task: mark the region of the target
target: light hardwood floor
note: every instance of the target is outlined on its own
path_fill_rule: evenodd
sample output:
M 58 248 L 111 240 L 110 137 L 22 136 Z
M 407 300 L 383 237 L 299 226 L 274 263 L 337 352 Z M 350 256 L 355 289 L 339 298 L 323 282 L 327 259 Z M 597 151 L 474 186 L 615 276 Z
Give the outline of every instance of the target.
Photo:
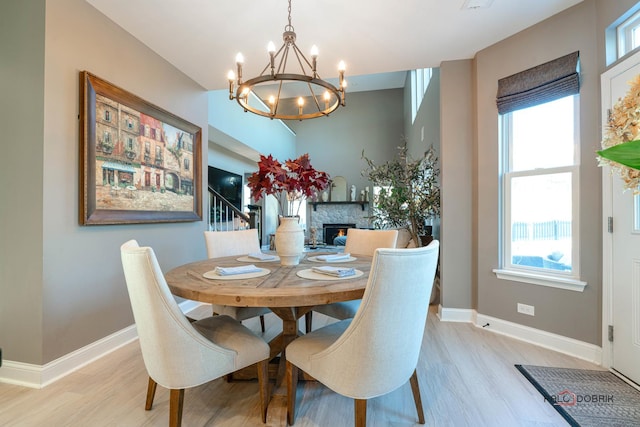
M 595 369 L 602 369 L 587 362 L 499 335 L 465 323 L 439 322 L 433 306 L 430 312 L 418 369 L 426 422 L 430 426 L 563 426 L 568 425 L 515 368 L 513 364 L 526 364 Z M 152 411 L 144 411 L 147 377 L 137 340 L 41 390 L 0 384 L 0 426 L 53 426 L 166 426 L 168 422 L 168 391 L 159 386 Z M 183 426 L 263 426 L 260 420 L 257 381 L 228 382 L 219 379 L 205 385 L 187 390 L 185 394 Z M 349 426 L 353 425 L 353 404 L 351 399 L 337 395 L 318 383 L 299 382 L 296 427 Z M 418 426 L 409 383 L 396 391 L 368 401 L 368 426 Z M 267 426 L 286 426 L 286 407 L 283 388 L 276 388 L 268 412 Z M 266 340 L 277 334 L 280 322 L 274 315 L 268 314 Z M 260 328 L 257 318 L 243 323 L 259 334 Z M 317 313 L 314 317 L 314 330 L 329 319 Z M 208 313 L 207 306 L 201 311 Z

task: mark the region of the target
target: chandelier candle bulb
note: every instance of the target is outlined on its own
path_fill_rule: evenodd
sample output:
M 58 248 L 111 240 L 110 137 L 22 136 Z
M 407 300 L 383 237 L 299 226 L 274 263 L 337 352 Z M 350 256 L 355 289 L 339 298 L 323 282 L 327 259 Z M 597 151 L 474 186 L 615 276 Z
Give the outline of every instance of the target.
M 230 69 L 227 76 L 229 83 L 229 99 L 232 100 L 233 100 L 233 91 L 235 76 L 234 72 L 231 70 Z
M 244 59 L 243 54 L 239 53 L 236 55 L 237 75 L 238 73 L 237 80 L 239 86 L 242 82 L 242 64 L 244 63 Z
M 313 77 L 317 79 L 317 65 L 318 49 L 316 45 L 313 45 L 311 49 L 311 53 L 310 53 L 312 60 L 312 67 Z
M 275 74 L 275 53 L 276 49 L 274 44 L 271 40 L 268 44 L 268 51 L 270 58 L 271 75 L 274 76 Z
M 272 94 L 269 98 L 269 102 L 271 114 L 275 114 L 275 98 Z

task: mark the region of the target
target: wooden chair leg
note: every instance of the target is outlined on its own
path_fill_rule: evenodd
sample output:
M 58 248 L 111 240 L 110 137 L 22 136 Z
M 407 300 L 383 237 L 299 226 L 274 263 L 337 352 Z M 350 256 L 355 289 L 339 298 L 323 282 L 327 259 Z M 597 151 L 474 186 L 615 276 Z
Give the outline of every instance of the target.
M 367 399 L 354 399 L 355 424 L 355 427 L 366 427 L 366 421 Z
M 287 420 L 289 425 L 293 425 L 295 421 L 295 412 L 296 396 L 298 376 L 298 368 L 294 365 L 288 361 L 286 363 L 286 371 L 287 393 Z
M 309 312 L 305 314 L 305 332 L 307 333 L 311 332 L 312 328 L 312 311 L 309 311 Z
M 265 333 L 265 322 L 264 315 L 259 316 L 261 328 L 262 333 Z
M 269 361 L 266 359 L 262 361 L 257 363 L 258 376 L 260 400 L 261 411 L 262 419 L 263 423 L 266 423 L 267 415 L 267 410 L 270 399 L 270 389 L 268 373 L 268 367 Z
M 170 389 L 170 402 L 169 425 L 171 427 L 179 427 L 181 426 L 183 407 L 184 393 L 184 389 Z
M 425 424 L 425 420 L 424 415 L 419 386 L 416 369 L 410 379 L 411 386 L 412 390 L 419 421 L 420 424 Z
M 147 393 L 145 408 L 145 410 L 151 410 L 153 404 L 155 393 L 157 387 L 157 383 L 150 377 L 149 377 Z

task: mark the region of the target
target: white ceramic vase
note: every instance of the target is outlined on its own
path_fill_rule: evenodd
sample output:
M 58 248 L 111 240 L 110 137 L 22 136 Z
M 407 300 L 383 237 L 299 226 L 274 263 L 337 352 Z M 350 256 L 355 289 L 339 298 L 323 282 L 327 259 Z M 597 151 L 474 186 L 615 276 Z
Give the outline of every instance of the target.
M 298 265 L 304 250 L 304 232 L 300 226 L 298 217 L 280 217 L 280 226 L 276 229 L 275 238 L 276 251 L 281 260 L 281 265 L 290 266 Z

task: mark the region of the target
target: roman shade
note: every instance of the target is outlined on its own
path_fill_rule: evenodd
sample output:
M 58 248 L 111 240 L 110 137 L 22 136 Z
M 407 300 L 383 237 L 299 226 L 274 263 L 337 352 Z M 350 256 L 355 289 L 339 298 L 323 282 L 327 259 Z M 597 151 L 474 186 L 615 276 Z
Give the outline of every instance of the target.
M 580 85 L 579 64 L 579 50 L 551 61 L 498 80 L 497 104 L 499 114 L 505 114 L 517 110 L 548 102 L 567 96 L 578 94 Z

